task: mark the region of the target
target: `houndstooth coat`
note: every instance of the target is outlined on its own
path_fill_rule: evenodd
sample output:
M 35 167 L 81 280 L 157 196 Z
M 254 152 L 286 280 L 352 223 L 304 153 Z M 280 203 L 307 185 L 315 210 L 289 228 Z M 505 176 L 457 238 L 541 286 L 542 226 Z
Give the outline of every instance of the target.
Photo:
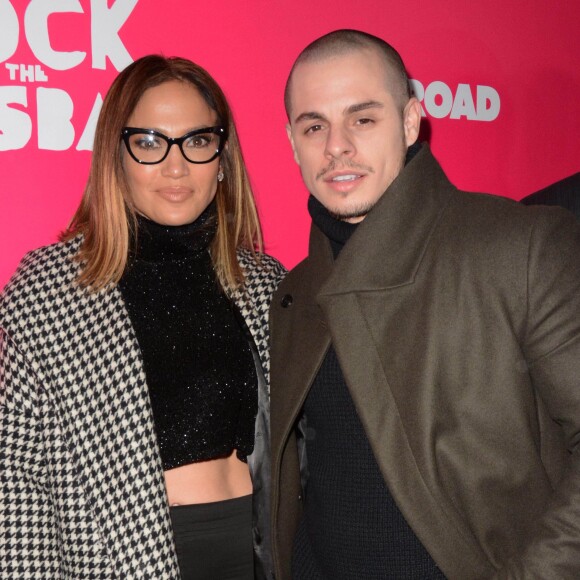
M 119 290 L 115 287 L 92 294 L 74 284 L 80 268 L 72 259 L 80 245 L 80 237 L 71 241 L 42 248 L 27 255 L 0 297 L 0 577 L 8 579 L 174 579 L 179 577 L 161 463 L 140 350 Z M 255 451 L 248 460 L 255 488 L 254 541 L 258 559 L 269 572 L 267 517 L 269 458 L 267 316 L 270 297 L 284 274 L 282 265 L 265 255 L 259 265 L 243 250 L 238 256 L 247 276 L 246 289 L 233 297 L 253 337 L 261 370 L 260 392 Z

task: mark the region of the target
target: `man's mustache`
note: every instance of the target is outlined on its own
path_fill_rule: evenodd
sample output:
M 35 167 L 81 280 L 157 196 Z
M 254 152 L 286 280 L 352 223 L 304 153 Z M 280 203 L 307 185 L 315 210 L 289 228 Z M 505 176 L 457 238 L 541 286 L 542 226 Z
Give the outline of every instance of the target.
M 374 169 L 372 167 L 361 164 L 348 160 L 344 161 L 333 161 L 326 167 L 321 170 L 316 176 L 316 180 L 323 178 L 327 174 L 338 169 L 349 169 L 356 170 L 368 173 L 374 173 Z

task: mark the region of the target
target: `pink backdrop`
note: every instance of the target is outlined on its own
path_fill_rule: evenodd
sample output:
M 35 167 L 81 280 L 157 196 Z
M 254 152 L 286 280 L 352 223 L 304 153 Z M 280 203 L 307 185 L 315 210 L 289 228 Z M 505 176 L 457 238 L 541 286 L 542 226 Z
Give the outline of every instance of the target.
M 221 84 L 232 104 L 262 217 L 267 249 L 290 268 L 306 254 L 309 219 L 305 204 L 307 196 L 286 139 L 282 93 L 287 74 L 296 54 L 313 39 L 335 28 L 359 28 L 387 39 L 401 52 L 423 102 L 431 147 L 454 183 L 459 187 L 519 198 L 579 170 L 578 150 L 580 90 L 580 3 L 543 0 L 489 0 L 482 2 L 447 0 L 410 2 L 319 0 L 190 2 L 147 0 L 0 0 L 0 288 L 27 250 L 55 241 L 57 233 L 66 226 L 81 196 L 90 161 L 91 116 L 118 70 L 137 57 L 154 52 L 188 57 L 206 67 Z

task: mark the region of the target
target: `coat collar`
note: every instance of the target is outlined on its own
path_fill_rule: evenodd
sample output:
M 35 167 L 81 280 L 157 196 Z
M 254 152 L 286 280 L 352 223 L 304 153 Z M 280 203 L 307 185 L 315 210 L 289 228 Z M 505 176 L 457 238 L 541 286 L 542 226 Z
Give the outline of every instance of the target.
M 275 297 L 271 313 L 272 320 L 280 321 L 281 329 L 272 324 L 272 368 L 283 369 L 275 378 L 277 389 L 272 392 L 272 433 L 282 437 L 289 432 L 331 341 L 331 331 L 335 345 L 341 342 L 341 333 L 336 331 L 336 316 L 339 311 L 350 318 L 345 327 L 357 322 L 357 309 L 346 308 L 332 309 L 336 301 L 356 292 L 390 288 L 411 283 L 419 266 L 430 236 L 454 189 L 447 179 L 427 145 L 423 147 L 406 166 L 369 214 L 352 235 L 335 261 L 329 240 L 315 224 L 311 227 L 308 258 L 296 267 L 282 283 Z M 322 313 L 330 307 L 333 311 L 332 324 L 328 324 L 329 318 Z M 288 296 L 292 299 L 291 307 L 279 307 Z M 286 365 L 287 360 L 300 361 L 300 364 Z M 284 400 L 279 406 L 275 403 L 279 397 Z M 347 331 L 345 336 L 353 336 L 352 332 Z
M 412 283 L 432 233 L 449 200 L 451 194 L 455 189 L 450 183 L 425 143 L 415 157 L 408 163 L 353 234 L 338 257 L 331 274 L 321 288 L 320 296 L 328 296 L 358 291 L 369 291 L 390 288 Z M 315 260 L 324 259 L 316 256 L 327 251 L 320 248 L 328 246 L 328 242 L 322 243 L 323 234 L 313 226 L 309 256 Z

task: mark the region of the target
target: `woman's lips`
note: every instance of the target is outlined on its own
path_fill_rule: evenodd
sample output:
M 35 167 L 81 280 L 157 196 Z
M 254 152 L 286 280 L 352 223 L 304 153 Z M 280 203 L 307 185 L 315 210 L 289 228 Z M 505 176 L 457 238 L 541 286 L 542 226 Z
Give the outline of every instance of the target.
M 176 187 L 178 188 L 161 188 L 156 191 L 160 196 L 168 201 L 177 203 L 183 201 L 192 195 L 192 189 L 187 188 Z

